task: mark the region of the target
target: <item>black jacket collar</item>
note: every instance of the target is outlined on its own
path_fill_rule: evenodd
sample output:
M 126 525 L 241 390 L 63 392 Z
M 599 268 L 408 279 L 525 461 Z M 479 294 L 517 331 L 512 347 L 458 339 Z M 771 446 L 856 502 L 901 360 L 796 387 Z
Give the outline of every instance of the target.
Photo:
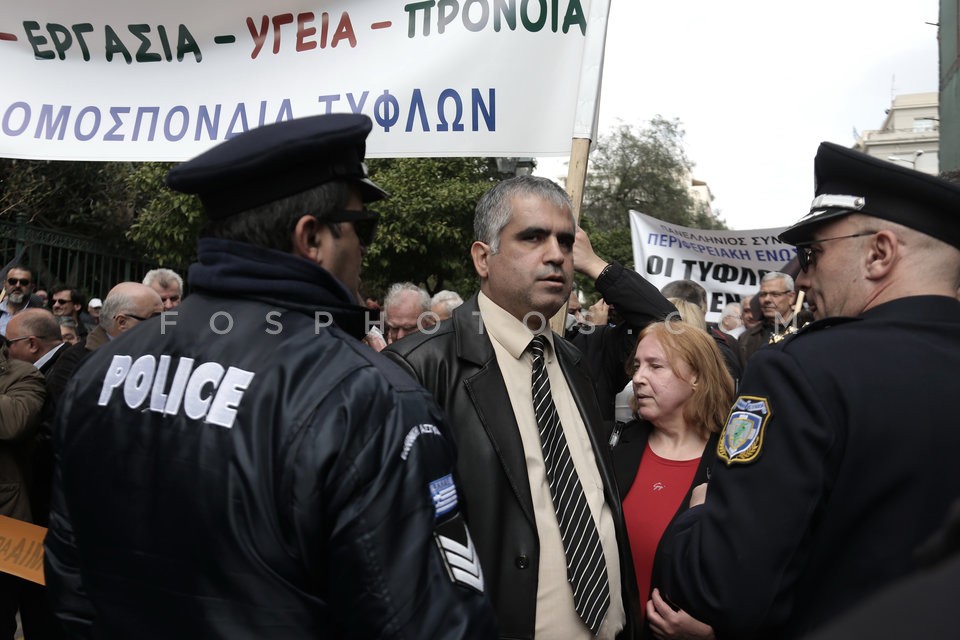
M 189 268 L 189 282 L 196 290 L 223 297 L 250 299 L 314 315 L 316 312 L 329 313 L 338 327 L 360 339 L 366 332 L 368 321 L 377 321 L 372 313 L 355 303 L 346 287 L 322 267 L 294 255 L 245 243 L 213 238 L 202 238 L 198 245 L 198 261 Z

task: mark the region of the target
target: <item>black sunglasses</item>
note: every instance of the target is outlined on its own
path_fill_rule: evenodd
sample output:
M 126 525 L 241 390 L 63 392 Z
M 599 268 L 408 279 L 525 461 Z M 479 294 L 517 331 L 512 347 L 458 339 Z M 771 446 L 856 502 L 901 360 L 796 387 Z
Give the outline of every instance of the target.
M 7 284 L 11 286 L 17 286 L 18 284 L 21 286 L 29 286 L 33 282 L 29 279 L 17 278 L 7 278 Z
M 797 252 L 797 258 L 800 269 L 806 274 L 808 268 L 816 263 L 816 256 L 823 251 L 819 249 L 814 249 L 811 245 L 823 243 L 838 240 L 868 236 L 877 233 L 877 231 L 865 231 L 854 234 L 817 240 L 801 242 L 795 244 Z
M 379 218 L 379 213 L 365 209 L 357 211 L 353 210 L 339 209 L 321 216 L 322 222 L 351 222 L 362 246 L 369 247 L 374 241 Z

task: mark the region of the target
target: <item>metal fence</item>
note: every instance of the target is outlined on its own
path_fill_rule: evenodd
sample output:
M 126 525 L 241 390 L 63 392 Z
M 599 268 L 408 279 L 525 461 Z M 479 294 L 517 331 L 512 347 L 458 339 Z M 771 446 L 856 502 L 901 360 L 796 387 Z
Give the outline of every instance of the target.
M 105 297 L 108 291 L 116 284 L 123 281 L 140 281 L 147 271 L 158 266 L 153 262 L 105 249 L 92 239 L 52 230 L 29 226 L 21 219 L 14 223 L 0 220 L 0 256 L 3 264 L 8 264 L 19 257 L 17 261 L 33 268 L 37 274 L 37 289 L 49 290 L 56 285 L 66 285 L 78 289 L 88 297 Z

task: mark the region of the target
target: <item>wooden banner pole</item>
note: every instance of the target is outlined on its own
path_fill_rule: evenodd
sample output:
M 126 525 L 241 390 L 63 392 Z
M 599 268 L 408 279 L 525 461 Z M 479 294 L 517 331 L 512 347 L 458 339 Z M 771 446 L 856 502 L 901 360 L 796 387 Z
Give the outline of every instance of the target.
M 585 138 L 573 138 L 572 143 L 566 185 L 566 189 L 572 201 L 572 210 L 575 221 L 579 224 L 580 214 L 583 198 L 587 169 L 590 145 L 591 141 Z M 567 312 L 567 303 L 565 302 L 556 315 L 551 319 L 550 323 L 552 330 L 562 336 L 565 332 L 565 323 Z

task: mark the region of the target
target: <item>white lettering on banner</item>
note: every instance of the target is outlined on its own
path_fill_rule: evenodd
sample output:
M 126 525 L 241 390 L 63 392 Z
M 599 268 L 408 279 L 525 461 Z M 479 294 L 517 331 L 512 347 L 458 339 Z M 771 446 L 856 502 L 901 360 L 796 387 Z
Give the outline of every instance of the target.
M 130 355 L 115 355 L 105 374 L 97 405 L 106 406 L 113 398 L 114 390 L 122 386 L 122 399 L 131 410 L 138 410 L 149 398 L 148 410 L 167 415 L 179 414 L 182 406 L 185 415 L 191 419 L 232 429 L 239 404 L 256 374 L 233 366 L 226 368 L 215 362 L 205 362 L 194 368 L 194 358 L 177 357 L 176 371 L 168 388 L 167 381 L 172 362 L 170 355 L 160 355 L 159 360 L 153 355 L 140 356 L 135 362 Z

